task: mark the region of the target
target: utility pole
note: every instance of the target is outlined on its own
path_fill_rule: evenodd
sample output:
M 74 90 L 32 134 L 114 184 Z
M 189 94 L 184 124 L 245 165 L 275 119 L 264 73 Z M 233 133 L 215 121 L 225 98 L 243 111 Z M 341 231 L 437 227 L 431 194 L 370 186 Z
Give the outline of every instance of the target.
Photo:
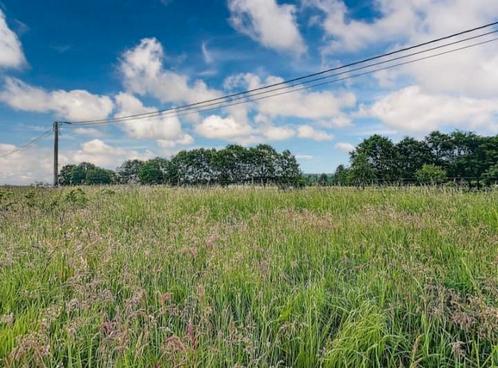
M 58 156 L 59 126 L 59 122 L 55 121 L 54 121 L 53 125 L 54 137 L 54 158 L 53 162 L 54 166 L 53 168 L 54 172 L 53 182 L 53 186 L 56 187 L 58 186 Z

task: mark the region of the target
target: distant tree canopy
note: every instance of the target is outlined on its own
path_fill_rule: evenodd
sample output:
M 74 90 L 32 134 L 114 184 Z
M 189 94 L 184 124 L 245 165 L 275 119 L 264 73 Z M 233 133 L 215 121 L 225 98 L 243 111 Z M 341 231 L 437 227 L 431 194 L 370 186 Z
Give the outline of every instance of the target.
M 436 131 L 431 133 L 421 140 L 407 137 L 394 144 L 390 139 L 379 135 L 374 135 L 363 140 L 350 155 L 350 166 L 339 165 L 335 173 L 326 180 L 322 177 L 320 181 L 313 181 L 317 184 L 326 183 L 338 185 L 361 185 L 373 183 L 388 183 L 392 182 L 409 183 L 440 183 L 450 180 L 458 181 L 474 180 L 489 184 L 498 182 L 498 136 L 484 137 L 472 133 L 457 131 L 447 134 Z
M 116 174 L 111 170 L 100 168 L 90 163 L 84 162 L 77 165 L 68 165 L 64 166 L 59 174 L 59 183 L 62 185 L 80 185 L 103 184 L 111 184 L 116 182 Z
M 169 160 L 158 157 L 147 161 L 129 160 L 125 162 L 115 172 L 101 168 L 89 163 L 82 163 L 78 165 L 67 165 L 63 167 L 59 175 L 59 181 L 61 185 L 102 184 L 118 183 L 125 184 L 135 184 L 202 185 L 259 184 L 265 185 L 300 186 L 304 183 L 299 166 L 294 156 L 287 150 L 280 153 L 270 146 L 262 144 L 254 147 L 248 148 L 237 145 L 230 145 L 221 150 L 211 149 L 196 149 L 188 151 L 181 151 Z

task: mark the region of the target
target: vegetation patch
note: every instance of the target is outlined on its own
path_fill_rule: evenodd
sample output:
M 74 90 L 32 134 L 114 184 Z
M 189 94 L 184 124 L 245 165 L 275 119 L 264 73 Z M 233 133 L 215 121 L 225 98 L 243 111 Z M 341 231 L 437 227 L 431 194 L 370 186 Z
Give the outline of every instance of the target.
M 0 193 L 0 366 L 13 367 L 36 366 L 203 367 L 284 367 L 403 367 L 490 367 L 498 365 L 498 191 L 472 192 L 446 188 L 421 187 L 387 188 L 317 187 L 285 192 L 274 187 L 188 188 L 113 186 L 109 187 L 37 188 L 11 188 Z

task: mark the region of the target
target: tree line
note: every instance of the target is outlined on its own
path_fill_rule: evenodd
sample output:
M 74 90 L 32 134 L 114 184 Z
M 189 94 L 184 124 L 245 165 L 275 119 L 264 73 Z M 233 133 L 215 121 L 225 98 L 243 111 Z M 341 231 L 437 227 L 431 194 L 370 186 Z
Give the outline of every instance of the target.
M 303 186 L 304 180 L 299 165 L 290 151 L 286 150 L 280 153 L 268 145 L 261 144 L 254 147 L 248 148 L 237 145 L 230 145 L 223 149 L 197 149 L 181 151 L 169 159 L 159 157 L 145 161 L 139 160 L 127 160 L 115 171 L 101 168 L 91 163 L 84 162 L 77 165 L 65 165 L 59 173 L 59 185 L 94 185 L 117 184 L 143 184 L 147 185 L 162 184 L 175 186 L 190 185 L 211 185 L 252 184 L 290 186 Z
M 469 132 L 456 131 L 450 134 L 434 131 L 421 140 L 407 137 L 394 144 L 389 138 L 378 135 L 374 135 L 363 140 L 350 154 L 350 166 L 339 165 L 333 175 L 307 176 L 307 184 L 330 185 L 356 185 L 392 183 L 407 184 L 440 184 L 448 182 L 477 182 L 485 185 L 498 182 L 498 136 L 482 136 Z

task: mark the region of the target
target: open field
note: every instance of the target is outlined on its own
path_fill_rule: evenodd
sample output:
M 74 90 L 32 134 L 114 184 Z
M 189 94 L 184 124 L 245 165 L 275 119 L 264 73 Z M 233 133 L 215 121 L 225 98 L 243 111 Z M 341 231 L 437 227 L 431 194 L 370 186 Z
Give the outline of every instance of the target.
M 273 189 L 177 189 L 141 187 L 84 188 L 80 189 L 0 189 L 0 366 L 92 366 L 165 367 L 174 366 L 223 367 L 314 366 L 337 367 L 436 367 L 453 366 L 486 367 L 498 365 L 498 192 L 467 193 L 420 188 L 355 190 L 346 188 L 316 189 L 283 192 Z

